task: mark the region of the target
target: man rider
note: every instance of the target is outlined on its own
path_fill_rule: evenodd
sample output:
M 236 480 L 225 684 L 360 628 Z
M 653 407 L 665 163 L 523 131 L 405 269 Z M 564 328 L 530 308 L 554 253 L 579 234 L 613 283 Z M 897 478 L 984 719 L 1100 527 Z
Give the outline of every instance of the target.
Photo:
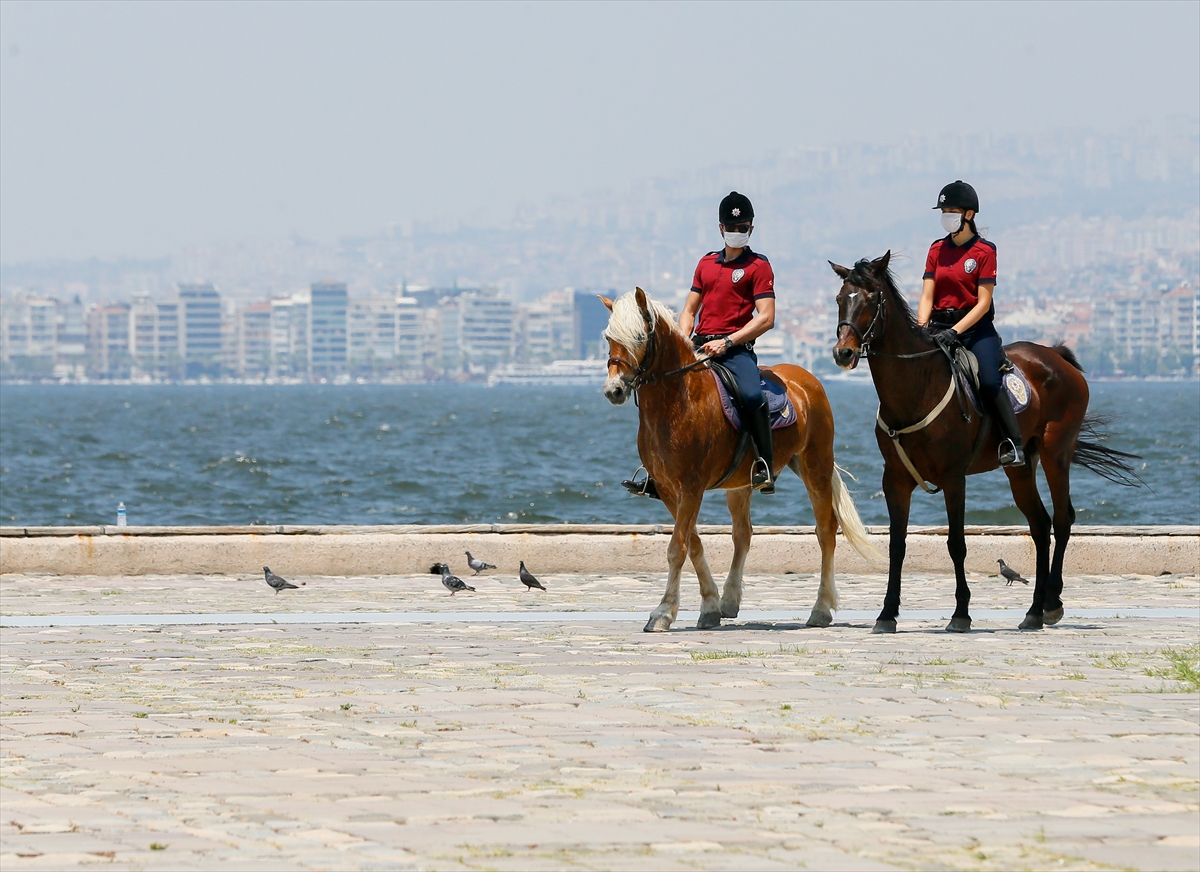
M 696 350 L 729 368 L 734 376 L 743 399 L 744 423 L 757 448 L 757 456 L 752 467 L 751 484 L 763 493 L 774 493 L 772 437 L 766 401 L 762 391 L 754 341 L 773 327 L 775 319 L 775 300 L 773 271 L 766 257 L 751 250 L 748 243 L 754 228 L 754 212 L 750 199 L 734 190 L 722 200 L 719 207 L 719 228 L 724 241 L 723 249 L 705 254 L 697 265 L 692 286 L 678 320 L 684 334 L 691 334 Z

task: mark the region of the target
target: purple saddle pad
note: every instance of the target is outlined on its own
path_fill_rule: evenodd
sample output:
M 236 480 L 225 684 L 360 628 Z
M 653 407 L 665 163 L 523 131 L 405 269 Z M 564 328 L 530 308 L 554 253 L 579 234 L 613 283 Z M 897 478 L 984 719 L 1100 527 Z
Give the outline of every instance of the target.
M 760 382 L 768 405 L 769 418 L 772 429 L 778 429 L 794 424 L 796 420 L 796 412 L 783 386 L 768 378 L 761 378 Z M 725 416 L 735 429 L 740 431 L 742 427 L 740 416 L 723 383 L 716 373 L 710 370 L 710 374 L 716 383 Z
M 1019 413 L 1029 406 L 1031 399 L 1031 387 L 1027 379 L 1014 362 L 1012 369 L 1002 374 L 1002 384 L 1010 399 L 1014 412 Z M 969 379 L 963 379 L 970 400 L 977 413 L 981 412 L 980 403 L 975 390 Z

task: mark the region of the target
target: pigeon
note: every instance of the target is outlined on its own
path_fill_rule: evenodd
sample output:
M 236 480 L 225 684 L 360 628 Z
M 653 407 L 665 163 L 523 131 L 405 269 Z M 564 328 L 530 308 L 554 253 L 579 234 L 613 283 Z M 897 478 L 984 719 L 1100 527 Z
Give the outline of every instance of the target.
M 484 561 L 473 558 L 470 552 L 465 551 L 469 568 L 473 569 L 476 576 L 482 571 L 497 568 L 493 565 L 485 562 Z
M 1006 586 L 1011 586 L 1015 580 L 1027 585 L 1029 581 L 1021 576 L 1017 571 L 1007 566 L 1002 558 L 997 560 L 1000 567 L 1000 575 L 1006 579 Z
M 298 586 L 275 574 L 271 571 L 269 567 L 263 566 L 266 583 L 274 589 L 277 595 L 280 590 L 289 589 L 297 589 Z
M 538 588 L 536 589 L 546 590 L 539 580 L 528 571 L 523 561 L 520 562 L 519 576 L 520 580 L 524 583 L 527 589 Z
M 443 563 L 437 563 L 431 567 L 430 572 L 435 574 L 440 573 L 442 578 L 442 583 L 450 592 L 450 596 L 454 596 L 458 592 L 465 590 L 475 591 L 475 588 L 468 585 L 459 578 L 452 574 L 447 564 Z

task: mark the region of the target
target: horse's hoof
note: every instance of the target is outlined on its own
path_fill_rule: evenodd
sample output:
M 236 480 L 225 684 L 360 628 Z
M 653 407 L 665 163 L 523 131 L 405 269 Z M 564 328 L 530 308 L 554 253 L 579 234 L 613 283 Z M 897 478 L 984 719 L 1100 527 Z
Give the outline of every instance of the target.
M 1046 625 L 1052 626 L 1058 623 L 1062 618 L 1064 614 L 1064 610 L 1062 606 L 1055 609 L 1045 611 L 1043 615 L 1043 620 Z
M 811 613 L 806 623 L 807 627 L 825 628 L 831 625 L 832 621 L 832 614 L 827 611 L 814 608 Z
M 670 628 L 673 619 L 666 615 L 659 615 L 657 616 L 652 616 L 644 627 L 644 632 L 648 633 L 659 632 L 667 632 Z
M 711 629 L 721 626 L 722 615 L 718 612 L 702 612 L 699 617 L 696 625 L 698 629 Z
M 970 632 L 971 628 L 971 618 L 952 617 L 946 628 L 946 632 L 965 633 Z
M 1043 629 L 1044 617 L 1031 614 L 1027 614 L 1019 625 L 1019 630 L 1039 630 Z
M 895 634 L 897 631 L 897 621 L 893 619 L 891 620 L 877 620 L 872 631 L 873 634 Z
M 729 603 L 729 604 L 722 602 L 720 609 L 720 615 L 724 618 L 735 618 L 738 616 L 740 608 L 739 604 L 733 603 Z

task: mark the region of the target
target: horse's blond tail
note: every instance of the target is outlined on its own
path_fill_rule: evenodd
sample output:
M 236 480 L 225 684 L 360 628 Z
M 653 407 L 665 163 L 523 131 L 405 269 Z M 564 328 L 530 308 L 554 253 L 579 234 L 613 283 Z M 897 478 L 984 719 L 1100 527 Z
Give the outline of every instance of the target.
M 848 542 L 864 558 L 873 563 L 883 563 L 886 557 L 871 540 L 869 534 L 861 520 L 852 498 L 841 477 L 841 473 L 845 471 L 835 464 L 832 477 L 833 504 L 835 515 Z

